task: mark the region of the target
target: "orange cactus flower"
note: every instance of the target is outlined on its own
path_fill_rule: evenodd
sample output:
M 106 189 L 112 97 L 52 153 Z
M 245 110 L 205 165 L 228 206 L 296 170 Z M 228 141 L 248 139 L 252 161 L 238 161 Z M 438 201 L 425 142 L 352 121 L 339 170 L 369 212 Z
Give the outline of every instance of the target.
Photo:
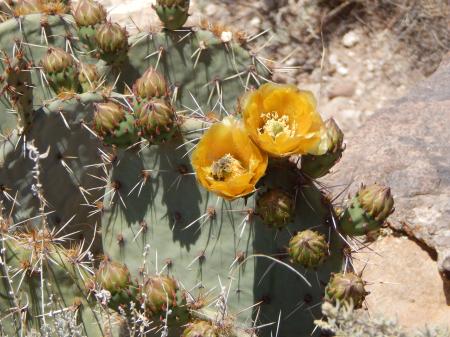
M 316 110 L 316 102 L 311 92 L 298 90 L 300 89 L 292 85 L 283 85 L 267 83 L 263 85 L 258 89 L 248 94 L 244 98 L 242 102 L 242 110 L 245 126 L 250 136 L 256 144 L 270 155 L 276 157 L 283 157 L 295 154 L 315 153 L 321 138 L 321 130 L 323 123 L 320 115 Z
M 192 156 L 192 163 L 198 180 L 206 189 L 215 193 L 229 200 L 244 196 L 254 192 L 256 184 L 265 173 L 268 162 L 267 154 L 261 151 L 251 140 L 240 122 L 231 117 L 227 117 L 222 122 L 212 125 L 199 142 Z

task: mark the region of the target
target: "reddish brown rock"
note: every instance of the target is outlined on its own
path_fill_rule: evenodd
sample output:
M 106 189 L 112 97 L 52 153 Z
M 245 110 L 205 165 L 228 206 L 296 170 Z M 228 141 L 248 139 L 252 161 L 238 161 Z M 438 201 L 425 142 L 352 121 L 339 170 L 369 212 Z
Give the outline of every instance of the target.
M 347 140 L 347 148 L 341 161 L 335 169 L 335 173 L 329 177 L 327 182 L 333 186 L 350 183 L 350 192 L 354 193 L 361 182 L 369 183 L 377 182 L 391 186 L 396 204 L 396 211 L 390 218 L 392 227 L 404 231 L 438 252 L 438 269 L 450 280 L 450 92 L 449 88 L 450 78 L 450 55 L 435 74 L 411 90 L 409 94 L 374 115 Z

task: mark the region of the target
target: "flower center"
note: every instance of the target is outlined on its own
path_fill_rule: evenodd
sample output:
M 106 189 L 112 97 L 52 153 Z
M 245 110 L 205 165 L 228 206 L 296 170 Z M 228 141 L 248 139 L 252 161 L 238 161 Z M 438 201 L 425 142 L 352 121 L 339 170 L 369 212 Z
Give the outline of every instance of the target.
M 289 122 L 289 116 L 285 115 L 279 116 L 277 112 L 271 112 L 267 113 L 262 113 L 262 117 L 265 123 L 264 123 L 263 127 L 258 130 L 261 134 L 265 133 L 269 135 L 274 139 L 280 134 L 284 133 L 290 137 L 294 137 L 295 135 L 296 127 L 295 123 L 291 126 Z
M 220 181 L 224 181 L 229 178 L 234 176 L 244 174 L 245 170 L 240 161 L 236 159 L 230 154 L 226 154 L 216 161 L 213 162 L 211 166 L 211 173 L 214 179 Z

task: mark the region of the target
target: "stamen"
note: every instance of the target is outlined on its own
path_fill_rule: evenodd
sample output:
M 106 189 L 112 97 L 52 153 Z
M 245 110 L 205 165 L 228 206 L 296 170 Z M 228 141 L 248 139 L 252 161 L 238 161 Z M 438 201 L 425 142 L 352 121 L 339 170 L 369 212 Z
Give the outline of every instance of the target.
M 226 179 L 234 176 L 244 174 L 245 170 L 240 161 L 236 159 L 230 154 L 226 154 L 218 160 L 213 162 L 211 166 L 211 171 L 212 177 L 216 180 L 221 181 L 225 181 Z
M 288 135 L 290 137 L 295 137 L 296 126 L 295 122 L 290 126 L 289 120 L 289 116 L 285 115 L 279 116 L 277 112 L 270 112 L 268 113 L 263 113 L 262 118 L 266 121 L 262 128 L 258 129 L 259 133 L 265 133 L 269 135 L 275 139 L 279 135 L 283 133 Z

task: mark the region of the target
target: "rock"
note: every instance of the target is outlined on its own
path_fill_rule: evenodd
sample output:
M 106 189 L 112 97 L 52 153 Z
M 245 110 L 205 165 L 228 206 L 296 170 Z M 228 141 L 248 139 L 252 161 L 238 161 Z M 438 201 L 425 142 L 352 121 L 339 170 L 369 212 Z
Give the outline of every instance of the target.
M 345 66 L 340 60 L 337 54 L 333 53 L 331 53 L 329 57 L 329 61 L 331 68 L 341 75 L 344 76 L 348 75 L 349 71 L 348 67 Z
M 450 314 L 450 283 L 442 284 L 442 280 L 436 268 L 436 264 L 427 252 L 416 243 L 405 237 L 384 237 L 371 244 L 369 248 L 363 248 L 359 253 L 353 254 L 356 270 L 364 270 L 362 278 L 368 283 L 367 289 L 370 293 L 366 298 L 367 307 L 371 317 L 381 317 L 398 319 L 400 325 L 409 330 L 422 329 L 426 326 L 448 326 Z
M 349 31 L 344 35 L 342 39 L 342 43 L 345 47 L 350 48 L 354 46 L 359 43 L 360 39 L 360 35 L 358 34 L 354 31 Z
M 348 67 L 344 66 L 344 65 L 339 63 L 339 64 L 336 65 L 336 69 L 337 73 L 343 76 L 344 76 L 348 75 L 349 71 Z
M 255 16 L 255 17 L 251 19 L 250 24 L 251 25 L 255 27 L 259 27 L 261 23 L 261 19 L 259 17 Z
M 339 126 L 344 132 L 348 132 L 353 130 L 360 126 L 362 117 L 362 112 L 354 107 L 354 102 L 350 99 L 346 97 L 336 97 L 327 103 L 320 106 L 320 111 L 324 119 L 327 119 L 331 117 L 335 118 Z
M 354 81 L 348 80 L 343 80 L 345 81 L 340 81 L 336 83 L 334 83 L 328 91 L 328 95 L 329 99 L 332 99 L 336 97 L 352 97 L 355 93 L 356 88 L 356 84 Z
M 350 192 L 354 193 L 361 182 L 371 183 L 376 181 L 391 186 L 396 204 L 396 212 L 389 218 L 391 227 L 405 232 L 437 252 L 439 270 L 450 280 L 450 115 L 450 92 L 447 87 L 450 82 L 450 53 L 447 59 L 434 75 L 411 90 L 409 94 L 394 103 L 389 107 L 376 113 L 367 120 L 364 125 L 353 133 L 347 140 L 347 148 L 341 161 L 335 169 L 335 173 L 329 177 L 327 183 L 343 186 L 350 184 Z

